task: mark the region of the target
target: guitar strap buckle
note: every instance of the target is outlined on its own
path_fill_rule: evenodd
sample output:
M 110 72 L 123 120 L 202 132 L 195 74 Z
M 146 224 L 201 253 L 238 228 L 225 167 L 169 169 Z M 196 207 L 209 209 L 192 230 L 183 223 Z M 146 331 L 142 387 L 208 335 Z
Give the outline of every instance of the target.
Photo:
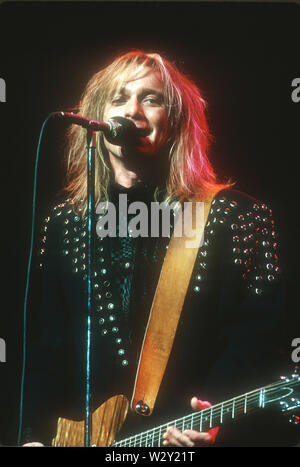
M 149 415 L 150 413 L 150 407 L 142 400 L 141 400 L 136 403 L 135 408 L 136 412 L 140 414 L 141 415 Z

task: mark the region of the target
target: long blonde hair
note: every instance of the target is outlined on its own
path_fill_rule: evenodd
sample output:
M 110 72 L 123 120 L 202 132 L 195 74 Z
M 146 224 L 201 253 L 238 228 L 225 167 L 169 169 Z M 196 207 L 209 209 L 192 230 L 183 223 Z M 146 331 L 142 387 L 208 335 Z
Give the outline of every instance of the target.
M 117 58 L 108 66 L 93 75 L 87 85 L 76 109 L 81 116 L 103 122 L 103 114 L 106 103 L 115 95 L 125 82 L 137 76 L 147 67 L 153 69 L 160 74 L 163 85 L 164 95 L 164 102 L 168 113 L 169 133 L 171 140 L 169 147 L 169 173 L 165 187 L 167 200 L 177 199 L 182 200 L 196 196 L 200 199 L 204 199 L 229 184 L 222 185 L 217 183 L 214 170 L 208 158 L 207 154 L 211 139 L 205 114 L 206 104 L 196 84 L 189 78 L 180 72 L 174 64 L 155 53 L 146 53 L 139 50 L 126 53 Z M 81 207 L 81 211 L 85 213 L 87 184 L 86 149 L 86 130 L 77 125 L 72 125 L 68 131 L 67 172 L 67 184 L 65 190 L 72 199 L 75 206 Z M 97 144 L 95 166 L 95 204 L 108 199 L 108 189 L 110 178 L 110 167 L 100 131 L 97 135 Z

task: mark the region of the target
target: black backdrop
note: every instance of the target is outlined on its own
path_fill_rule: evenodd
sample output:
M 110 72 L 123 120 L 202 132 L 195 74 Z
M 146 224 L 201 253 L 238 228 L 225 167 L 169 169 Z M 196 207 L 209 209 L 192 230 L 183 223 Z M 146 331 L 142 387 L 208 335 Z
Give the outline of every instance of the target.
M 22 349 L 22 319 L 26 272 L 30 235 L 34 162 L 40 128 L 49 113 L 56 110 L 67 110 L 75 105 L 89 77 L 118 54 L 136 48 L 159 52 L 173 61 L 196 80 L 208 102 L 208 117 L 215 140 L 210 154 L 218 174 L 238 181 L 237 187 L 270 204 L 279 228 L 282 267 L 287 287 L 287 313 L 286 352 L 291 353 L 291 339 L 300 336 L 300 322 L 297 303 L 298 293 L 298 185 L 299 125 L 300 103 L 291 101 L 292 79 L 300 78 L 299 59 L 299 6 L 292 4 L 155 2 L 31 3 L 18 3 L 5 3 L 0 6 L 1 51 L 0 76 L 6 83 L 6 103 L 0 103 L 1 159 L 2 170 L 1 183 L 2 194 L 1 211 L 1 296 L 0 337 L 6 341 L 6 362 L 0 363 L 1 392 L 0 407 L 0 442 L 11 445 L 16 443 L 16 425 L 10 422 L 17 411 Z M 62 123 L 50 123 L 42 143 L 39 182 L 39 207 L 51 201 L 63 182 L 62 160 L 64 127 Z

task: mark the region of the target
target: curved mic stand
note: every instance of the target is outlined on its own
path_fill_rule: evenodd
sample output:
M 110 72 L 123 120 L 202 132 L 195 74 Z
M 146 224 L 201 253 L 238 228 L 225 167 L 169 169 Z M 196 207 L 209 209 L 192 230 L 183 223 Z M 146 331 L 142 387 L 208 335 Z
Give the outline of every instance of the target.
M 87 149 L 88 153 L 87 164 L 87 231 L 88 235 L 87 256 L 87 269 L 88 301 L 87 318 L 86 341 L 86 388 L 84 441 L 85 448 L 92 446 L 92 424 L 91 401 L 91 357 L 91 347 L 93 335 L 94 307 L 94 282 L 95 260 L 95 161 L 96 139 L 96 133 L 92 130 L 87 130 Z

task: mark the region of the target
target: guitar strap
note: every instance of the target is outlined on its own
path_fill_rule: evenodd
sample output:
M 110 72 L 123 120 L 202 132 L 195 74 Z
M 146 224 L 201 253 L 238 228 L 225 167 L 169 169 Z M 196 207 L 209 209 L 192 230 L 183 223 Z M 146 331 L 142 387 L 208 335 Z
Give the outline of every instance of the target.
M 207 221 L 212 198 L 204 202 L 191 201 L 184 204 L 184 209 L 179 216 L 175 216 L 175 222 L 174 229 L 163 264 L 153 301 L 144 337 L 137 370 L 131 404 L 132 409 L 141 415 L 148 415 L 152 413 L 157 395 L 164 373 L 172 347 L 182 308 L 199 248 L 203 244 L 204 230 Z

